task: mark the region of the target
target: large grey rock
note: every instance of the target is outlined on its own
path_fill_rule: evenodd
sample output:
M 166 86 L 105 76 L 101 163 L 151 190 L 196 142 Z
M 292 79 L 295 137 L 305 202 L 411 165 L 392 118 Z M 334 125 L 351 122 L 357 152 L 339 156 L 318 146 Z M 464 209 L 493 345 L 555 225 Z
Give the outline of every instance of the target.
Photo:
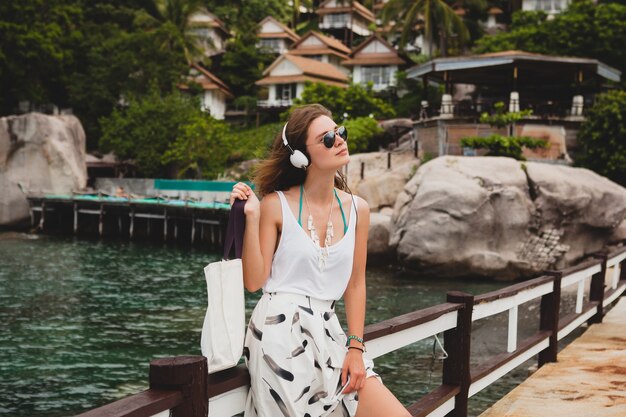
M 78 119 L 71 115 L 51 116 L 36 113 L 0 118 L 0 225 L 7 225 L 17 223 L 29 218 L 29 207 L 26 198 L 26 193 L 43 193 L 66 194 L 85 187 L 87 178 L 85 159 L 85 133 Z
M 367 252 L 368 256 L 368 264 L 381 263 L 388 263 L 392 258 L 392 253 L 389 247 L 389 241 L 391 226 L 391 216 L 379 213 L 370 213 L 370 226 L 368 232 Z
M 395 204 L 390 245 L 396 249 L 399 261 L 407 267 L 418 269 L 425 273 L 443 276 L 463 276 L 474 275 L 508 279 L 535 274 L 546 268 L 565 266 L 603 247 L 626 214 L 626 189 L 588 170 L 540 163 L 524 163 L 509 158 L 487 157 L 440 157 L 421 166 L 414 177 L 406 185 Z
M 386 207 L 393 207 L 397 197 L 402 191 L 405 184 L 415 172 L 420 162 L 409 152 L 391 152 L 391 168 L 388 170 L 388 152 L 372 152 L 352 155 L 347 168 L 347 178 L 350 189 L 367 201 L 371 211 L 376 212 Z M 361 179 L 361 168 L 362 164 L 364 175 Z

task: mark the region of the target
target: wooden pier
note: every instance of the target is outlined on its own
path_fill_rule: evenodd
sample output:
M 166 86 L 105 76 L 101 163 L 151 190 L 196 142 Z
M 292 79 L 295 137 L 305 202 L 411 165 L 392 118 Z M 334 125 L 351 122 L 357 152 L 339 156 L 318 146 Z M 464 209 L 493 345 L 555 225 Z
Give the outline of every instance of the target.
M 626 417 L 626 298 L 622 297 L 618 303 L 604 318 L 602 323 L 591 325 L 589 329 L 559 353 L 558 362 L 546 364 L 520 385 L 483 413 L 480 417 L 534 417 L 538 416 L 563 417 Z
M 214 247 L 223 247 L 223 239 L 230 207 L 224 196 L 232 188 L 233 182 L 199 181 L 179 181 L 155 180 L 155 188 L 159 195 L 154 197 L 140 197 L 130 194 L 119 196 L 101 193 L 62 195 L 28 195 L 32 228 L 44 233 L 67 233 L 136 239 L 154 239 L 185 241 L 192 243 L 206 243 Z M 181 198 L 180 194 L 191 192 L 217 195 L 221 199 L 210 201 L 188 198 Z
M 542 276 L 495 291 L 477 296 L 459 292 L 449 292 L 445 303 L 399 316 L 366 327 L 364 336 L 368 347 L 366 355 L 373 359 L 409 345 L 443 333 L 444 347 L 448 355 L 444 362 L 441 384 L 406 408 L 412 416 L 427 417 L 468 417 L 468 399 L 528 360 L 536 357 L 540 369 L 547 364 L 567 359 L 568 351 L 558 353 L 559 341 L 582 325 L 602 323 L 606 312 L 626 291 L 626 246 L 608 253 L 598 253 L 593 258 L 565 270 L 547 272 Z M 206 357 L 198 356 L 160 358 L 152 362 L 150 368 L 150 389 L 80 415 L 86 417 L 230 417 L 243 411 L 251 377 L 244 365 L 207 375 Z M 471 355 L 472 323 L 502 313 L 508 313 L 508 340 L 505 350 L 475 365 Z M 592 352 L 603 364 L 597 366 L 589 365 L 587 370 L 607 384 L 616 383 L 615 390 L 624 389 L 624 361 L 612 364 L 612 369 L 620 369 L 621 378 L 614 378 L 604 365 L 617 359 L 606 346 L 595 345 Z M 518 341 L 518 307 L 532 301 L 539 302 L 539 325 L 535 333 Z M 606 416 L 604 404 L 590 404 L 585 414 L 567 413 L 567 417 L 586 416 Z M 610 317 L 606 323 L 606 333 L 621 340 L 620 345 L 626 340 L 623 327 L 618 327 Z M 574 311 L 569 312 L 562 302 L 562 289 L 573 288 L 576 294 Z M 566 415 L 548 413 L 541 398 L 531 399 L 542 412 L 528 415 L 539 416 Z M 554 391 L 561 387 L 560 379 L 551 383 L 547 390 Z M 489 416 L 513 416 L 518 414 L 495 413 Z M 620 397 L 606 397 L 617 402 L 624 398 L 620 392 Z M 624 313 L 618 309 L 615 314 L 624 317 Z M 586 393 L 594 395 L 593 388 Z

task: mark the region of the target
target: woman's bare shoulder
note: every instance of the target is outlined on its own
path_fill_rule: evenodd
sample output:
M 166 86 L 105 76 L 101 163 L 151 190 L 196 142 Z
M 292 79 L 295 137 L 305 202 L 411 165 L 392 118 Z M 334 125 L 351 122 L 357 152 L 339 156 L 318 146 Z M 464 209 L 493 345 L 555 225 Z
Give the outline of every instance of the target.
M 343 205 L 347 204 L 353 204 L 356 200 L 357 209 L 360 215 L 364 211 L 369 213 L 369 206 L 367 202 L 362 198 L 356 195 L 342 190 L 337 190 L 338 194 Z
M 274 210 L 280 207 L 280 200 L 278 194 L 274 192 L 267 194 L 262 198 L 261 203 L 261 207 L 262 211 L 265 211 Z

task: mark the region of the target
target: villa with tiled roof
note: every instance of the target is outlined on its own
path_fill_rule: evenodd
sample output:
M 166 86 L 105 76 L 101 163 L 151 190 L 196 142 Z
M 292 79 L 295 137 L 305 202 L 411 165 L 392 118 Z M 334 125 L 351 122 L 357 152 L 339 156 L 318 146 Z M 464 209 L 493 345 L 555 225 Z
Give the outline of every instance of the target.
M 227 29 L 223 22 L 212 13 L 205 9 L 191 15 L 189 19 L 192 32 L 196 34 L 200 39 L 200 45 L 203 52 L 208 57 L 224 53 L 226 40 L 232 36 Z
M 375 91 L 383 90 L 396 85 L 396 74 L 400 65 L 406 64 L 405 60 L 399 56 L 394 47 L 377 35 L 373 35 L 351 52 L 349 59 L 342 62 L 344 66 L 353 68 L 352 73 L 352 78 L 354 83 L 366 84 L 371 82 Z
M 349 70 L 340 64 L 348 58 L 351 51 L 348 47 L 338 40 L 334 38 L 315 31 L 311 31 L 306 34 L 297 42 L 293 46 L 289 53 L 293 55 L 301 56 L 330 64 L 346 74 L 349 74 Z
M 202 110 L 208 113 L 216 119 L 223 119 L 226 109 L 226 99 L 233 99 L 233 94 L 227 85 L 221 80 L 209 71 L 200 65 L 193 64 L 190 69 L 188 80 L 192 81 L 198 84 L 202 87 L 203 91 L 200 102 Z M 185 84 L 181 84 L 177 87 L 183 91 L 189 90 L 189 86 Z
M 288 27 L 276 19 L 271 16 L 268 16 L 259 23 L 259 29 L 258 33 L 259 41 L 257 47 L 266 49 L 278 54 L 284 54 L 294 43 L 299 41 L 300 37 Z
M 267 98 L 258 102 L 259 107 L 272 108 L 285 108 L 293 105 L 293 100 L 302 94 L 306 82 L 319 82 L 334 86 L 347 87 L 348 83 L 348 76 L 331 64 L 287 53 L 280 56 L 263 72 L 264 78 L 256 82 L 257 85 L 267 87 Z
M 331 34 L 342 41 L 346 45 L 351 46 L 360 38 L 369 37 L 372 33 L 369 26 L 375 22 L 375 16 L 370 10 L 357 1 L 337 0 L 327 0 L 322 2 L 316 12 L 319 17 L 319 29 Z

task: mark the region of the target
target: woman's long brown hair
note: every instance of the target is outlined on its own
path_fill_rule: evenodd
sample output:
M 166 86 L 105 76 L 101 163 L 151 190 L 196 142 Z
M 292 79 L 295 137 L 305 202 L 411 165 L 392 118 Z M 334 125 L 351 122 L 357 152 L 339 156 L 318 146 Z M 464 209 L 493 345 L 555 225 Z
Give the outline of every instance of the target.
M 282 142 L 282 129 L 274 141 L 268 157 L 259 163 L 254 172 L 253 179 L 255 190 L 261 197 L 273 192 L 285 190 L 295 185 L 299 185 L 304 183 L 307 173 L 305 169 L 297 168 L 292 165 L 289 159 L 291 154 L 289 150 Z M 295 150 L 300 150 L 310 160 L 310 156 L 306 149 L 306 141 L 310 124 L 317 118 L 321 116 L 332 116 L 331 112 L 320 104 L 311 104 L 295 108 L 289 117 L 286 132 L 286 137 L 290 146 Z M 335 187 L 345 191 L 350 192 L 345 178 L 341 172 L 337 171 L 335 178 Z

